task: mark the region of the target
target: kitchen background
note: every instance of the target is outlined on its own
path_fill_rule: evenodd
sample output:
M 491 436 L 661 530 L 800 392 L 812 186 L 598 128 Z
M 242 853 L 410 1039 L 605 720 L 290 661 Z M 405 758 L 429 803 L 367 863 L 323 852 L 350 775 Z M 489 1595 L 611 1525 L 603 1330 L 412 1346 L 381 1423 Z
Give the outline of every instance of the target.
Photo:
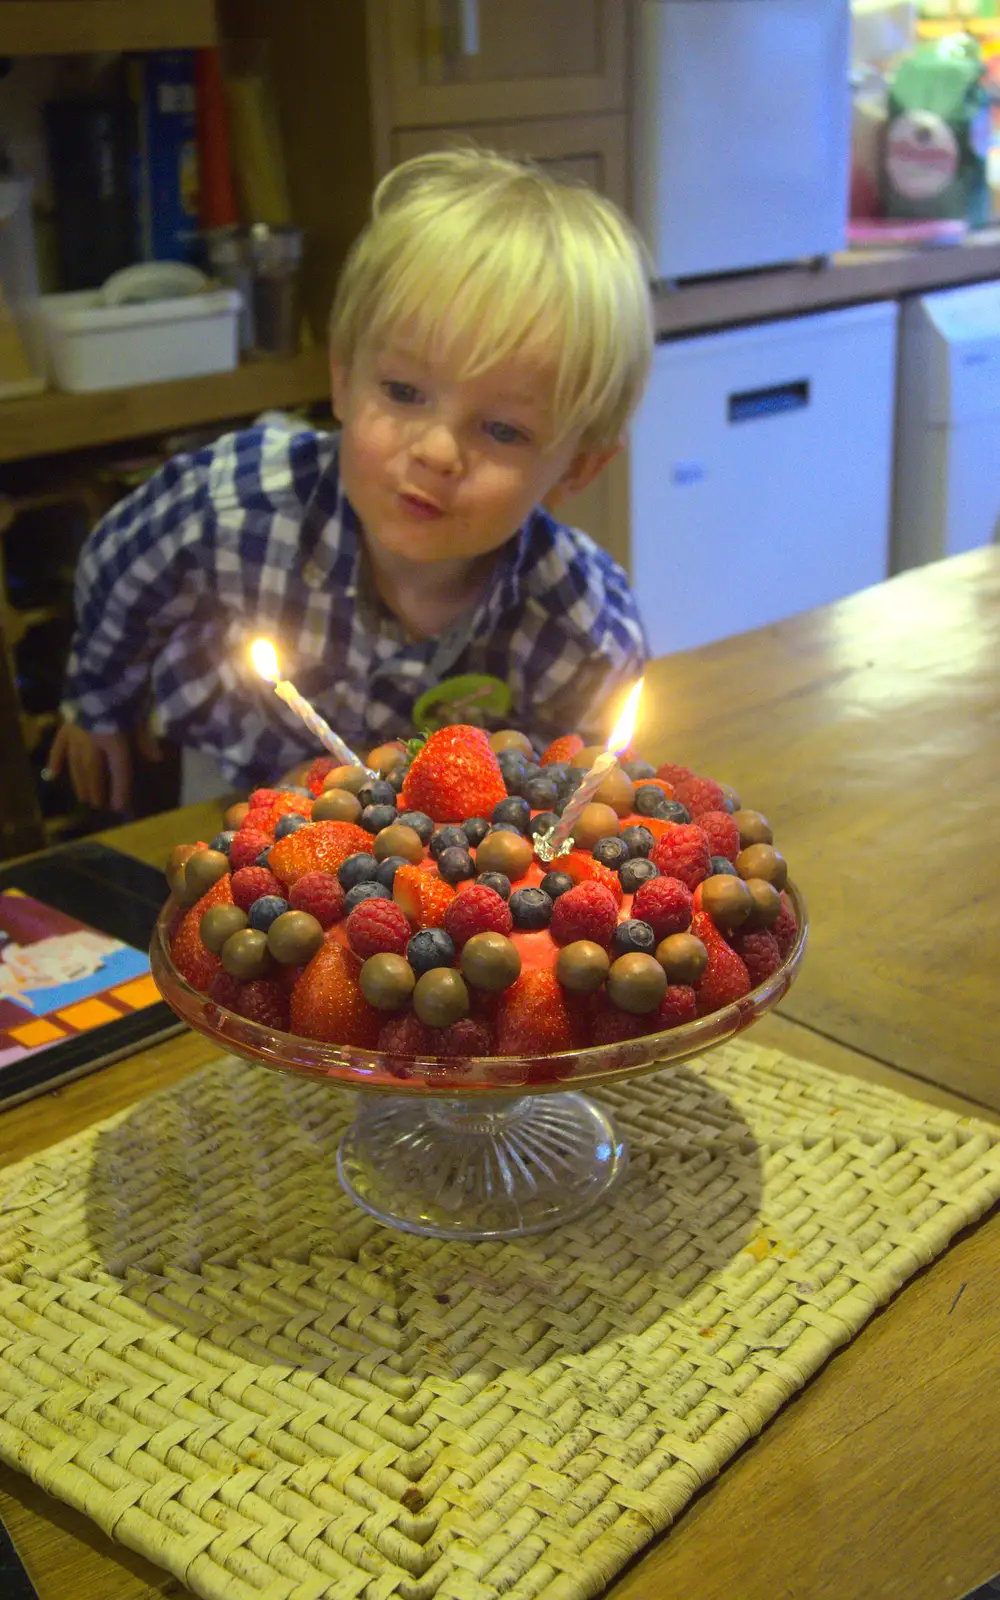
M 1000 0 L 617 0 L 171 0 L 0 0 L 0 858 L 104 824 L 44 774 L 70 632 L 74 558 L 94 519 L 168 455 L 269 411 L 329 420 L 322 332 L 337 266 L 364 219 L 373 182 L 397 160 L 459 139 L 526 153 L 597 185 L 636 216 L 655 262 L 658 342 L 652 380 L 624 455 L 578 503 L 573 517 L 631 570 L 658 654 L 699 645 L 840 597 L 904 568 L 997 539 L 1000 528 Z M 145 770 L 137 804 L 152 812 L 174 801 L 170 763 Z

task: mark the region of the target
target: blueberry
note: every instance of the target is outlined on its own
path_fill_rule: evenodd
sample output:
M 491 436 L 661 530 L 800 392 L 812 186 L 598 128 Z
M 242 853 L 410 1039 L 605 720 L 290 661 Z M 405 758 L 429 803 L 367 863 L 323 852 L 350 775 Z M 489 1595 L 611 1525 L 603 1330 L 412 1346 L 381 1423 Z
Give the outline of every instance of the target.
M 554 901 L 560 896 L 575 886 L 574 881 L 566 872 L 558 871 L 548 871 L 542 879 L 539 887 Z
M 357 798 L 363 809 L 375 805 L 391 805 L 395 808 L 396 791 L 384 780 L 378 779 L 362 787 L 358 792 Z
M 400 814 L 397 819 L 400 824 L 410 827 L 418 834 L 422 844 L 426 847 L 434 832 L 435 825 L 432 819 L 425 813 L 418 811 L 407 811 Z
M 733 863 L 726 857 L 719 855 L 713 855 L 711 858 L 711 864 L 712 874 L 722 874 L 739 876 L 737 869 Z
M 566 780 L 571 772 L 571 768 L 569 762 L 553 762 L 545 765 L 542 769 L 542 775 L 551 780 L 558 786 Z
M 635 783 L 641 779 L 649 779 L 656 776 L 655 768 L 649 763 L 641 759 L 636 759 L 623 764 L 623 770 Z
M 497 758 L 508 794 L 517 794 L 522 780 L 522 770 L 525 765 L 525 759 L 522 753 L 516 750 L 508 750 L 500 753 Z
M 288 836 L 307 824 L 308 818 L 297 814 L 289 814 L 280 818 L 276 824 L 274 836 L 276 841 Z
M 386 858 L 379 862 L 375 876 L 375 880 L 391 890 L 393 886 L 395 875 L 399 867 L 408 864 L 405 858 L 393 855 Z
M 366 807 L 362 812 L 359 824 L 368 832 L 374 835 L 397 821 L 397 811 L 394 804 L 373 804 Z
M 386 778 L 385 781 L 393 791 L 395 796 L 401 792 L 405 782 L 408 768 L 402 764 L 393 768 Z
M 338 872 L 338 879 L 344 890 L 350 890 L 357 884 L 375 880 L 378 864 L 373 855 L 366 853 L 357 853 L 345 859 Z
M 685 806 L 679 802 L 672 800 L 666 800 L 664 809 L 662 813 L 662 819 L 678 824 L 688 824 L 692 821 L 690 814 Z
M 269 869 L 270 856 L 272 847 L 269 845 L 258 854 L 254 863 L 257 866 Z
M 612 948 L 616 957 L 635 952 L 652 953 L 656 950 L 657 940 L 653 928 L 649 923 L 638 919 L 631 919 L 618 924 L 612 938 Z
M 593 847 L 592 852 L 592 857 L 603 865 L 615 870 L 628 858 L 628 848 L 624 841 L 618 836 L 609 835 L 599 839 Z
M 231 845 L 233 840 L 236 836 L 235 831 L 229 830 L 218 833 L 210 842 L 208 848 L 212 850 L 220 852 L 228 856 Z
M 525 786 L 524 796 L 531 808 L 537 811 L 548 811 L 553 808 L 558 797 L 558 791 L 557 784 L 550 778 L 543 776 L 533 780 Z
M 475 873 L 472 857 L 468 849 L 455 846 L 450 846 L 441 851 L 437 858 L 438 872 L 445 881 L 453 885 L 474 877 Z
M 277 895 L 264 895 L 253 902 L 248 913 L 249 926 L 256 931 L 266 933 L 276 918 L 289 910 L 289 901 Z
M 486 871 L 479 875 L 476 882 L 492 889 L 505 900 L 510 899 L 511 885 L 509 878 L 502 873 Z
M 531 810 L 527 800 L 519 796 L 511 796 L 495 805 L 490 820 L 495 824 L 509 824 L 522 833 L 527 827 Z
M 671 803 L 665 794 L 658 786 L 650 784 L 637 787 L 635 794 L 634 809 L 639 815 L 657 818 L 665 818 L 665 807 Z
M 491 826 L 491 833 L 501 832 L 502 831 L 511 833 L 519 837 L 524 837 L 522 830 L 509 822 L 501 822 Z
M 618 870 L 619 880 L 624 893 L 633 894 L 640 888 L 642 884 L 660 875 L 658 870 L 651 861 L 644 857 L 635 857 L 625 861 Z
M 529 837 L 536 838 L 541 834 L 545 833 L 558 824 L 559 817 L 555 810 L 541 812 L 529 820 L 526 831 Z
M 461 827 L 453 825 L 445 825 L 434 832 L 429 841 L 430 854 L 435 860 L 439 860 L 442 853 L 449 848 L 457 848 L 466 849 L 468 845 L 468 839 Z
M 284 787 L 281 791 L 282 794 L 290 794 L 305 797 L 313 801 L 315 797 L 310 789 L 304 786 L 298 785 L 292 785 Z
M 622 829 L 620 836 L 626 846 L 629 858 L 644 858 L 649 856 L 655 843 L 654 836 L 649 829 L 641 825 L 633 825 Z
M 540 888 L 523 888 L 515 891 L 511 896 L 509 904 L 514 924 L 517 928 L 530 931 L 540 930 L 548 926 L 552 915 L 553 903 L 549 895 Z
M 490 823 L 485 817 L 475 816 L 466 819 L 461 826 L 467 842 L 470 847 L 477 847 L 490 831 Z
M 357 883 L 346 893 L 344 905 L 344 913 L 345 917 L 350 915 L 357 905 L 370 898 L 393 899 L 392 892 L 385 885 L 374 879 Z
M 411 937 L 407 945 L 406 956 L 411 966 L 418 976 L 434 968 L 443 967 L 450 967 L 454 964 L 455 948 L 453 941 L 444 929 L 430 928 L 418 932 Z
M 525 762 L 520 775 L 519 792 L 523 797 L 528 786 L 542 776 L 542 768 L 535 762 L 530 760 Z

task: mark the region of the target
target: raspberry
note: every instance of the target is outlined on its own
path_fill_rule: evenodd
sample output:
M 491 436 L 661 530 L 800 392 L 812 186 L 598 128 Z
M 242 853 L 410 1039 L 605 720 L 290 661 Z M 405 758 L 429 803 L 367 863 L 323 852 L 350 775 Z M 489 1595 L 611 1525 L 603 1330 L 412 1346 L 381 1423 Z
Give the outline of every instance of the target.
M 540 765 L 544 766 L 557 762 L 572 762 L 573 757 L 579 753 L 584 747 L 584 741 L 580 735 L 574 733 L 559 737 L 547 747 L 540 759 Z
M 304 969 L 291 994 L 290 1028 L 293 1033 L 329 1042 L 374 1049 L 380 1026 L 380 1014 L 365 1001 L 358 980 L 360 961 L 333 939 L 321 948 Z
M 672 934 L 685 931 L 690 927 L 692 915 L 692 895 L 686 884 L 677 878 L 660 876 L 641 885 L 633 898 L 632 916 L 649 924 L 653 929 L 657 943 Z
M 310 820 L 314 801 L 313 797 L 281 792 L 268 808 L 255 809 L 254 814 L 255 824 L 273 834 L 277 824 L 282 817 L 292 815 L 303 816 Z
M 372 898 L 361 902 L 351 911 L 346 924 L 347 935 L 352 948 L 362 961 L 377 953 L 390 953 L 405 955 L 411 932 L 409 921 L 399 905 L 392 900 Z
M 264 810 L 271 806 L 278 797 L 279 791 L 272 788 L 261 788 L 253 791 L 248 798 L 248 804 L 251 811 Z
M 620 879 L 617 872 L 598 861 L 588 852 L 580 850 L 571 850 L 566 854 L 554 859 L 549 865 L 548 870 L 566 872 L 573 880 L 575 884 L 590 882 L 598 883 L 607 889 L 614 898 L 617 906 L 621 905 L 623 897 Z
M 252 866 L 256 861 L 257 856 L 271 844 L 271 837 L 255 824 L 251 826 L 244 826 L 236 835 L 231 844 L 229 853 L 230 867 L 233 873 L 243 868 Z M 255 813 L 249 813 L 252 818 Z
M 693 776 L 674 785 L 674 798 L 685 806 L 693 820 L 698 819 L 703 813 L 711 811 L 722 811 L 728 814 L 725 793 L 719 784 L 710 779 Z
M 440 1031 L 427 1026 L 411 1011 L 392 1017 L 383 1023 L 378 1033 L 377 1049 L 388 1054 L 403 1056 L 433 1056 L 440 1053 Z
M 578 1043 L 578 1029 L 554 970 L 535 969 L 524 972 L 502 996 L 497 1011 L 496 1053 L 507 1056 L 535 1056 L 568 1050 Z M 561 898 L 562 902 L 578 890 L 573 890 Z
M 232 903 L 229 877 L 225 874 L 194 906 L 187 910 L 177 925 L 171 941 L 171 957 L 176 968 L 191 986 L 203 993 L 207 992 L 213 979 L 222 971 L 220 959 L 207 950 L 200 937 L 200 921 L 205 912 L 213 906 Z
M 289 997 L 279 982 L 268 979 L 257 979 L 239 984 L 239 992 L 231 1009 L 241 1016 L 262 1026 L 281 1031 L 287 1031 L 289 1023 Z
M 212 979 L 209 988 L 209 994 L 211 999 L 222 1008 L 236 1012 L 239 993 L 244 986 L 242 981 L 228 974 L 223 969 Z
M 798 932 L 798 925 L 792 904 L 786 892 L 782 890 L 781 895 L 782 908 L 777 918 L 769 930 L 776 940 L 783 961 L 789 955 L 795 943 Z
M 656 777 L 664 780 L 673 787 L 694 777 L 694 773 L 685 766 L 669 763 L 664 763 L 656 768 Z
M 711 875 L 711 854 L 706 837 L 696 824 L 673 824 L 657 841 L 651 853 L 651 859 L 663 875 L 680 879 L 692 890 L 707 877 Z
M 649 1016 L 634 1015 L 609 1004 L 606 1009 L 599 1011 L 593 1021 L 591 1038 L 594 1045 L 607 1045 L 628 1041 L 641 1036 L 650 1030 L 651 1020 Z
M 718 931 L 710 916 L 703 912 L 696 912 L 692 920 L 692 933 L 704 943 L 708 953 L 708 963 L 696 991 L 697 1015 L 704 1016 L 734 1002 L 748 993 L 751 987 L 750 976 L 744 963 Z
M 315 917 L 324 929 L 340 919 L 343 913 L 345 893 L 335 874 L 320 871 L 312 871 L 306 873 L 295 882 L 288 894 L 290 908 L 307 912 Z
M 431 735 L 408 769 L 401 795 L 401 809 L 423 811 L 438 823 L 458 823 L 471 816 L 491 816 L 494 807 L 506 798 L 507 790 L 500 767 L 484 730 L 459 724 L 446 727 Z
M 268 868 L 249 865 L 239 869 L 233 873 L 231 883 L 232 900 L 241 910 L 248 911 L 257 899 L 268 895 L 283 896 L 283 885 Z
M 328 755 L 315 758 L 307 769 L 303 779 L 303 786 L 308 787 L 314 796 L 318 796 L 323 791 L 323 781 L 329 772 L 338 764 L 334 757 Z
M 737 932 L 728 941 L 747 967 L 752 988 L 756 988 L 781 966 L 782 956 L 777 940 L 771 931 L 761 930 L 744 934 Z
M 319 870 L 335 873 L 349 856 L 369 850 L 372 842 L 370 834 L 354 823 L 326 821 L 307 825 L 277 842 L 272 848 L 269 860 L 270 868 L 286 886 L 290 887 L 308 872 Z
M 668 985 L 664 996 L 655 1014 L 655 1031 L 666 1030 L 695 1020 L 697 1016 L 697 1002 L 695 989 L 688 985 Z
M 702 812 L 697 818 L 697 825 L 707 838 L 711 855 L 723 856 L 734 863 L 740 849 L 739 828 L 727 811 L 712 811 Z
M 472 935 L 482 932 L 493 932 L 509 936 L 513 925 L 512 913 L 507 902 L 494 890 L 485 885 L 473 883 L 460 891 L 448 905 L 444 919 L 444 927 L 459 950 Z
M 468 1017 L 457 1022 L 441 1031 L 440 1048 L 444 1054 L 450 1057 L 471 1057 L 492 1055 L 494 1046 L 491 1030 L 484 1021 Z
M 612 893 L 601 883 L 589 881 L 580 883 L 559 897 L 554 904 L 550 928 L 551 935 L 557 944 L 564 945 L 583 939 L 591 940 L 603 946 L 609 945 L 617 923 L 618 906 Z
M 411 923 L 418 931 L 430 927 L 443 927 L 447 911 L 455 896 L 455 890 L 434 873 L 427 872 L 414 865 L 408 864 L 398 868 L 393 879 L 393 898 L 399 904 Z

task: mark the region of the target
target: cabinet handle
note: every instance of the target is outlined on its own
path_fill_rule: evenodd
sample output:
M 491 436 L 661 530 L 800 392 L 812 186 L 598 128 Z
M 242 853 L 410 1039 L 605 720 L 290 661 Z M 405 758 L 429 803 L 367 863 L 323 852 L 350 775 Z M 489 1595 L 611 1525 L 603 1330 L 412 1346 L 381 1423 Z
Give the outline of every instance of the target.
M 808 380 L 799 380 L 777 385 L 730 394 L 727 401 L 727 415 L 729 423 L 739 423 L 805 408 L 810 404 L 810 385 Z
M 480 50 L 479 0 L 460 0 L 461 14 L 461 53 L 466 56 L 477 56 Z
M 460 59 L 478 55 L 480 51 L 480 21 L 478 0 L 446 0 L 443 6 L 442 29 L 443 54 L 450 65 L 455 67 Z

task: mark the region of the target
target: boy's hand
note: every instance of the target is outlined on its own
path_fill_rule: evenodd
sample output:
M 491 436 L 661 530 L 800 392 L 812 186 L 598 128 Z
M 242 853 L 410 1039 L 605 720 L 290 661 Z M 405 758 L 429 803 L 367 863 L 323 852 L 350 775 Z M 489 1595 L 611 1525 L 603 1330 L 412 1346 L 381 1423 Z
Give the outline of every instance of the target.
M 132 780 L 132 766 L 128 735 L 123 732 L 104 734 L 90 733 L 70 721 L 59 726 L 49 753 L 48 768 L 53 777 L 58 776 L 67 766 L 74 791 L 81 802 L 96 809 L 109 809 L 115 812 L 126 812 L 130 803 Z

